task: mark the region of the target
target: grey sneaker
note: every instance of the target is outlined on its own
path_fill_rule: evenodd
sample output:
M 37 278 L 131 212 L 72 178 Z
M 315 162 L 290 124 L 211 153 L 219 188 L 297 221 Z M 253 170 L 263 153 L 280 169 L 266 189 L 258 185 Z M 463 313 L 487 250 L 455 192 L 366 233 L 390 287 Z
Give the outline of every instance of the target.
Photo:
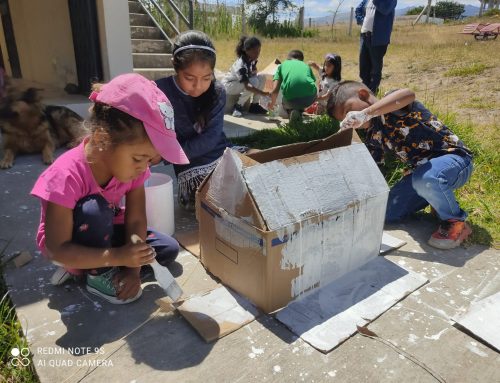
M 114 304 L 125 304 L 130 303 L 138 299 L 142 294 L 142 288 L 140 288 L 136 296 L 132 298 L 125 300 L 121 300 L 117 298 L 117 293 L 115 287 L 113 283 L 113 276 L 120 270 L 115 267 L 104 273 L 99 275 L 95 275 L 87 274 L 87 282 L 86 289 L 91 293 L 97 295 Z
M 63 267 L 58 266 L 54 273 L 50 279 L 51 284 L 54 286 L 58 286 L 63 284 L 67 281 L 71 279 L 72 279 L 72 275 Z
M 243 115 L 243 107 L 238 104 L 235 104 L 232 114 L 233 117 L 242 117 Z

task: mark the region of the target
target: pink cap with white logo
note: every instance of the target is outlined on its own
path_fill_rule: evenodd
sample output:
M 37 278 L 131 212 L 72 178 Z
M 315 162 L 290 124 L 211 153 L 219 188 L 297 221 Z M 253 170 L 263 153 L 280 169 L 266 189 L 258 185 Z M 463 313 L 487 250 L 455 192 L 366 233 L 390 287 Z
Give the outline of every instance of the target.
M 99 92 L 92 92 L 89 99 L 95 102 L 104 103 L 130 115 L 142 121 L 147 134 L 153 145 L 160 155 L 166 160 L 172 163 L 179 164 L 188 164 L 189 161 L 176 138 L 176 134 L 174 128 L 174 114 L 173 109 L 169 101 L 163 92 L 157 87 L 155 82 L 149 80 L 139 74 L 131 73 L 117 76 L 109 82 L 103 85 Z

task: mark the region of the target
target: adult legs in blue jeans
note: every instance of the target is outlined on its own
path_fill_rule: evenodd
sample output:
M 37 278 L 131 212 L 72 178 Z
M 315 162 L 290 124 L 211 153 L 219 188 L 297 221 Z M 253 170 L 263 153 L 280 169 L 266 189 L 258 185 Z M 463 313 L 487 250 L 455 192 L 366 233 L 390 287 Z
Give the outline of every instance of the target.
M 372 43 L 371 35 L 362 35 L 360 38 L 359 70 L 360 77 L 363 83 L 375 94 L 377 93 L 381 80 L 383 64 L 383 59 L 386 53 L 388 46 L 384 45 L 373 46 Z
M 114 207 L 100 195 L 89 195 L 77 202 L 73 212 L 73 217 L 74 225 L 72 239 L 75 243 L 91 247 L 118 247 L 124 245 L 126 241 L 124 225 L 114 225 L 113 220 L 115 213 Z M 157 255 L 156 259 L 163 264 L 167 264 L 173 261 L 177 257 L 179 250 L 179 246 L 176 240 L 167 235 L 158 232 L 153 230 L 148 230 L 147 235 L 146 242 L 153 247 Z M 98 268 L 94 273 L 101 274 L 111 268 Z
M 434 158 L 416 168 L 412 174 L 406 176 L 390 190 L 386 214 L 386 222 L 396 222 L 406 218 L 411 214 L 422 209 L 430 204 L 435 209 L 439 219 L 446 221 L 451 220 L 464 221 L 467 217 L 467 213 L 461 209 L 454 195 L 454 190 L 464 185 L 472 174 L 473 167 L 471 157 L 449 154 Z

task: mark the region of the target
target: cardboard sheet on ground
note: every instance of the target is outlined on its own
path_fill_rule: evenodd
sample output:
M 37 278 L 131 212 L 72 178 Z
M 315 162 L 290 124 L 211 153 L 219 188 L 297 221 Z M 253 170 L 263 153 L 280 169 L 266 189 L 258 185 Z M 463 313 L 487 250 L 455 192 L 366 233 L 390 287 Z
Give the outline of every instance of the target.
M 179 244 L 188 251 L 192 254 L 199 258 L 200 256 L 199 229 L 191 230 L 190 231 L 180 232 L 175 233 L 175 237 Z
M 384 231 L 382 237 L 382 241 L 380 249 L 380 255 L 385 254 L 392 250 L 397 249 L 401 247 L 407 243 L 406 241 L 396 238 Z
M 184 301 L 178 308 L 180 313 L 196 330 L 207 342 L 220 338 L 240 328 L 246 324 L 252 322 L 259 314 L 258 309 L 251 303 L 234 292 L 223 286 L 200 296 L 195 296 Z
M 490 296 L 472 303 L 466 314 L 454 320 L 459 324 L 492 346 L 498 351 L 500 352 L 500 335 L 499 331 L 500 317 L 500 291 Z
M 404 269 L 382 257 L 378 257 L 300 300 L 292 302 L 276 314 L 277 319 L 287 326 L 293 332 L 318 350 L 324 352 L 330 351 L 357 331 L 356 326 L 364 326 L 376 318 L 406 296 L 426 283 L 427 279 L 416 273 Z

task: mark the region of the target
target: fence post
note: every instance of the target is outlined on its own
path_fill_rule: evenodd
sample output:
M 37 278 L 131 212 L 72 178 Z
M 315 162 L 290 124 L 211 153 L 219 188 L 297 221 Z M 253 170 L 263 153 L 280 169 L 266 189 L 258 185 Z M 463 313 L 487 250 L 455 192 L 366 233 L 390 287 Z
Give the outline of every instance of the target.
M 351 7 L 349 23 L 349 27 L 348 34 L 350 36 L 352 36 L 352 29 L 354 13 L 354 7 Z
M 189 0 L 188 2 L 189 6 L 189 29 L 193 30 L 194 28 L 194 9 L 193 0 Z
M 428 0 L 427 8 L 426 19 L 425 23 L 429 23 L 429 19 L 430 15 L 431 7 L 432 0 Z
M 246 21 L 245 8 L 245 4 L 243 0 L 241 8 L 242 15 L 241 15 L 242 33 L 244 35 L 246 35 Z

